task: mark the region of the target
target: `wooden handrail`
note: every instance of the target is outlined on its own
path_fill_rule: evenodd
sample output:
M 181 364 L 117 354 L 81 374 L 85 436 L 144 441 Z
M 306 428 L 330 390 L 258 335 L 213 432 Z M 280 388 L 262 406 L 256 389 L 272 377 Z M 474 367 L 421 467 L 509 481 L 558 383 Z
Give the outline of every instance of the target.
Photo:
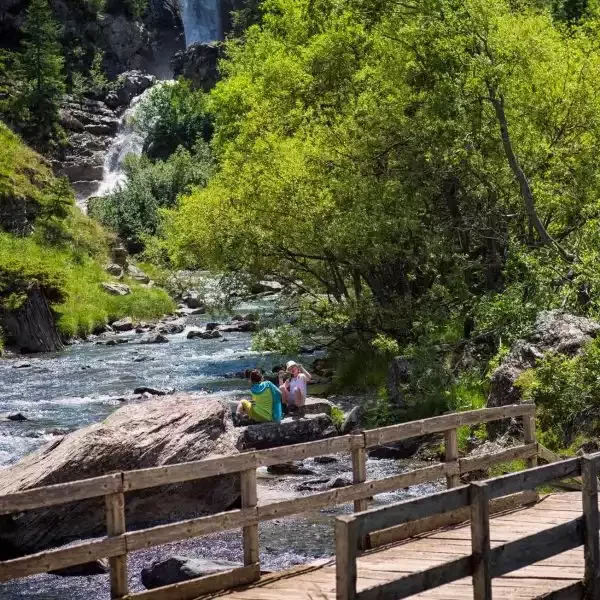
M 0 497 L 0 515 L 102 496 L 106 496 L 107 514 L 107 538 L 0 562 L 0 582 L 33 574 L 81 564 L 100 558 L 109 558 L 111 570 L 111 599 L 137 598 L 152 599 L 169 598 L 175 587 L 171 586 L 137 594 L 129 594 L 127 583 L 127 553 L 140 549 L 222 531 L 241 528 L 243 532 L 244 567 L 227 572 L 226 576 L 212 575 L 176 585 L 177 598 L 194 598 L 200 593 L 207 593 L 253 581 L 259 577 L 258 522 L 353 501 L 357 512 L 366 509 L 368 499 L 378 494 L 446 477 L 449 486 L 458 485 L 460 475 L 498 463 L 519 458 L 531 461 L 537 454 L 534 429 L 525 444 L 485 456 L 460 459 L 456 448 L 456 427 L 521 416 L 530 423 L 535 411 L 534 405 L 525 404 L 451 414 L 324 440 L 184 463 L 116 473 L 86 480 L 37 488 Z M 242 475 L 242 508 L 131 532 L 126 532 L 124 514 L 125 494 L 131 491 L 237 473 Z M 256 489 L 256 468 L 289 461 L 342 452 L 352 453 L 353 483 L 347 486 L 280 502 L 257 506 Z M 366 449 L 380 444 L 407 439 L 428 433 L 444 433 L 447 444 L 445 462 L 378 480 L 366 481 Z M 451 491 L 461 498 L 467 488 L 459 487 Z
M 336 600 L 380 600 L 405 598 L 469 576 L 473 578 L 474 600 L 491 600 L 491 579 L 553 556 L 583 544 L 585 560 L 584 586 L 590 599 L 599 597 L 600 555 L 597 476 L 600 463 L 600 452 L 594 455 L 575 458 L 521 472 L 490 479 L 443 492 L 348 516 L 338 517 L 336 521 Z M 470 506 L 472 551 L 470 555 L 379 585 L 370 587 L 358 593 L 356 589 L 356 562 L 359 551 L 358 540 L 366 533 Z M 523 538 L 512 541 L 491 549 L 489 529 L 489 500 L 519 491 L 528 490 L 557 479 L 577 475 L 583 476 L 583 516 Z

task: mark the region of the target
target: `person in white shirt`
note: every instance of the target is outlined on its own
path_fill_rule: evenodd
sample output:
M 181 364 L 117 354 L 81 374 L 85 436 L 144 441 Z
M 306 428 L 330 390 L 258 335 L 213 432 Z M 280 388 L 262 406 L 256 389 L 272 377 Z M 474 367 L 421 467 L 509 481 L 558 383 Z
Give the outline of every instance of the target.
M 302 365 L 290 360 L 286 365 L 286 371 L 290 374 L 290 378 L 285 382 L 281 371 L 279 377 L 280 390 L 282 394 L 283 403 L 288 406 L 289 412 L 295 412 L 302 413 L 305 403 L 307 395 L 307 383 L 311 381 L 311 376 Z

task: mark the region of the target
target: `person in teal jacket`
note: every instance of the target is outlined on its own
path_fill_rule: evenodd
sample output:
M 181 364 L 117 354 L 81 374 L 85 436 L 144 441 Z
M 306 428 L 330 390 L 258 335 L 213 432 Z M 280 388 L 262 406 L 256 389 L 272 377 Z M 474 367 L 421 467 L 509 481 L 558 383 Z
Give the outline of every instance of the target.
M 239 404 L 237 410 L 237 414 L 245 414 L 252 420 L 260 423 L 273 421 L 279 423 L 282 417 L 282 396 L 279 388 L 269 381 L 265 381 L 260 370 L 256 369 L 250 372 L 249 378 L 252 385 L 250 390 L 251 394 L 251 400 L 242 400 Z

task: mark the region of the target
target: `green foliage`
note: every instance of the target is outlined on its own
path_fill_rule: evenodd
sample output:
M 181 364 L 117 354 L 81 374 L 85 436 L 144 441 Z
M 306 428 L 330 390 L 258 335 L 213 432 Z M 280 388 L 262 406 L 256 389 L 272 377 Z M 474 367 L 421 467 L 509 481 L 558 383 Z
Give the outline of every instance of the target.
M 128 316 L 143 319 L 155 318 L 174 310 L 174 304 L 164 290 L 143 287 L 131 281 L 127 282 L 132 288 L 132 295 L 118 297 L 110 295 L 102 289 L 101 283 L 110 280 L 103 267 L 107 260 L 109 236 L 98 224 L 84 215 L 74 205 L 72 190 L 65 179 L 56 179 L 39 155 L 24 145 L 16 135 L 0 122 L 0 205 L 8 205 L 17 213 L 21 213 L 19 202 L 32 222 L 33 233 L 26 237 L 1 231 L 5 224 L 0 217 L 0 305 L 5 310 L 14 310 L 24 301 L 28 287 L 34 281 L 44 290 L 58 316 L 59 329 L 65 336 L 88 335 L 97 326 L 119 317 Z
M 19 70 L 18 74 L 20 87 L 16 95 L 18 104 L 23 120 L 20 124 L 30 139 L 34 140 L 42 146 L 58 136 L 58 114 L 59 104 L 65 92 L 64 60 L 60 40 L 61 30 L 54 17 L 48 0 L 30 0 L 22 29 L 23 41 L 22 53 L 18 64 Z
M 278 327 L 262 329 L 254 334 L 252 338 L 252 350 L 260 352 L 269 351 L 273 351 L 283 355 L 295 355 L 299 352 L 302 339 L 300 332 L 291 325 L 283 325 Z
M 598 374 L 600 367 L 600 340 L 593 340 L 579 356 L 570 357 L 555 353 L 548 353 L 534 368 L 524 372 L 516 382 L 526 400 L 535 402 L 537 407 L 537 422 L 542 434 L 539 442 L 556 451 L 571 446 L 578 435 L 596 436 L 600 431 L 600 381 Z
M 189 81 L 181 79 L 175 83 L 165 83 L 152 89 L 147 100 L 137 109 L 134 125 L 145 137 L 145 152 L 151 159 L 166 159 L 176 151 L 180 146 L 189 151 L 195 148 L 199 140 L 209 141 L 212 135 L 212 118 L 209 113 L 207 96 L 202 90 L 193 90 Z
M 338 431 L 341 430 L 343 424 L 345 419 L 345 414 L 343 410 L 337 406 L 333 405 L 331 409 L 331 419 L 334 425 Z
M 190 191 L 193 186 L 204 186 L 210 176 L 212 164 L 208 148 L 202 140 L 198 140 L 192 152 L 180 147 L 165 161 L 153 161 L 146 156 L 138 157 L 131 155 L 127 157 L 124 167 L 127 178 L 126 184 L 108 196 L 92 198 L 89 203 L 89 214 L 114 231 L 122 238 L 133 252 L 141 252 L 146 237 L 156 234 L 159 226 L 159 209 L 175 206 L 179 195 Z

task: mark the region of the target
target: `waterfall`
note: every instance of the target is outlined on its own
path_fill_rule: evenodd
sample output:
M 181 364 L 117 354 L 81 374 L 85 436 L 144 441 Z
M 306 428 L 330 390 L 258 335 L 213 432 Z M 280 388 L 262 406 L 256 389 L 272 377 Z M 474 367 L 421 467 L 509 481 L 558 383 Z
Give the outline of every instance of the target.
M 140 104 L 153 88 L 151 87 L 138 96 L 133 98 L 128 108 L 123 114 L 120 120 L 119 130 L 108 149 L 105 158 L 103 168 L 103 177 L 99 187 L 94 196 L 105 196 L 114 191 L 126 181 L 126 176 L 123 167 L 125 158 L 130 154 L 141 156 L 145 139 L 143 135 L 136 131 L 131 122 Z
M 220 8 L 220 0 L 180 0 L 181 17 L 183 22 L 186 43 L 187 47 L 196 42 L 213 42 L 222 38 L 222 32 Z

